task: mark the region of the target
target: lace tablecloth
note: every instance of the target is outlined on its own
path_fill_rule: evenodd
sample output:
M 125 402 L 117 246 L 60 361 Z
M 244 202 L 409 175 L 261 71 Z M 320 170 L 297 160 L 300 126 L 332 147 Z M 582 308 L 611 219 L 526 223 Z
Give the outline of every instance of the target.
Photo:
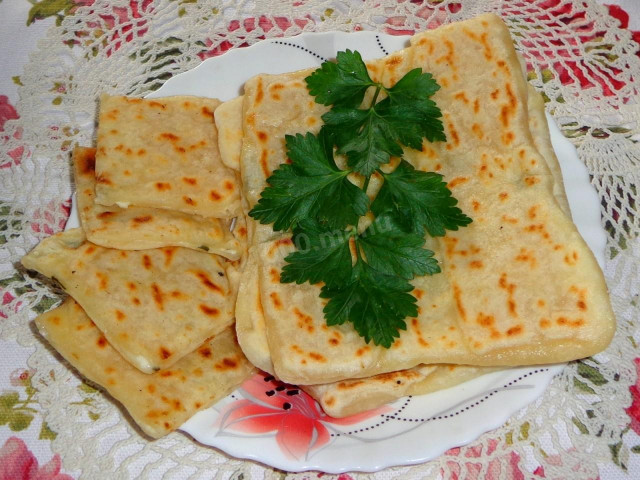
M 462 448 L 455 448 L 427 464 L 383 470 L 376 477 L 474 478 L 640 478 L 640 393 L 637 377 L 640 366 L 638 317 L 640 297 L 640 215 L 637 190 L 640 177 L 640 44 L 640 4 L 635 0 L 615 0 L 616 5 L 602 5 L 589 0 L 457 0 L 240 0 L 194 1 L 0 0 L 0 353 L 0 480 L 91 478 L 236 478 L 302 478 L 324 476 L 317 473 L 286 474 L 254 463 L 232 459 L 215 450 L 199 446 L 178 432 L 152 443 L 139 436 L 112 401 L 83 382 L 36 335 L 30 320 L 59 303 L 61 292 L 52 292 L 17 267 L 20 257 L 43 238 L 64 228 L 70 205 L 69 153 L 75 144 L 92 144 L 97 95 L 102 91 L 141 96 L 160 86 L 165 80 L 231 48 L 247 46 L 263 38 L 295 35 L 304 31 L 350 31 L 367 29 L 405 35 L 491 10 L 503 16 L 528 66 L 529 81 L 546 96 L 548 110 L 578 149 L 602 201 L 602 221 L 609 234 L 605 272 L 618 322 L 618 333 L 607 352 L 569 365 L 537 402 L 513 416 L 507 424 Z M 366 477 L 362 474 L 342 474 L 339 478 Z

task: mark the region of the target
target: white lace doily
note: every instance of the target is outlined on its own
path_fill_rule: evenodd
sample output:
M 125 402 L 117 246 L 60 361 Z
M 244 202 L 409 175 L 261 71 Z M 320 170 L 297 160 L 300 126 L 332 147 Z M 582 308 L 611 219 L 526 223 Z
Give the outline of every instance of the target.
M 75 144 L 90 145 L 93 141 L 97 99 L 100 92 L 144 95 L 174 75 L 194 67 L 206 57 L 268 37 L 294 35 L 304 31 L 371 29 L 405 34 L 473 16 L 484 11 L 498 12 L 507 20 L 517 46 L 529 64 L 529 81 L 546 95 L 548 109 L 576 147 L 602 200 L 602 217 L 609 236 L 606 276 L 620 327 L 610 349 L 594 358 L 572 363 L 539 400 L 496 431 L 489 432 L 468 447 L 456 449 L 427 464 L 385 470 L 380 477 L 473 478 L 510 478 L 517 470 L 523 477 L 570 478 L 596 478 L 599 463 L 624 462 L 629 453 L 620 447 L 630 419 L 624 409 L 632 403 L 628 388 L 637 380 L 633 360 L 638 355 L 637 302 L 640 291 L 640 216 L 636 206 L 640 173 L 640 110 L 637 87 L 640 70 L 637 44 L 602 7 L 590 1 L 439 1 L 423 2 L 384 0 L 255 0 L 194 2 L 190 0 L 94 2 L 78 0 L 35 50 L 21 78 L 19 120 L 7 121 L 0 142 L 0 158 L 12 158 L 11 167 L 0 169 L 0 286 L 12 295 L 0 302 L 1 337 L 36 347 L 28 365 L 37 371 L 33 380 L 49 426 L 58 433 L 51 447 L 61 455 L 66 471 L 81 473 L 83 478 L 158 478 L 164 473 L 169 478 L 279 478 L 285 474 L 257 464 L 232 459 L 215 450 L 198 445 L 179 432 L 152 443 L 141 437 L 118 406 L 86 385 L 37 338 L 29 320 L 54 305 L 60 295 L 41 279 L 30 278 L 18 265 L 20 257 L 44 237 L 63 228 L 72 190 L 69 153 Z

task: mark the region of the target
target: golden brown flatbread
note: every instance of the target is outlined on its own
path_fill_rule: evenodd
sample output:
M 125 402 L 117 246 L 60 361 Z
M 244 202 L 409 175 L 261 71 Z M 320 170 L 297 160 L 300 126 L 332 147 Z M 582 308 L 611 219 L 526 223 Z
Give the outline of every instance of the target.
M 227 222 L 218 219 L 187 214 L 179 211 L 130 206 L 129 208 L 121 208 L 116 205 L 108 207 L 95 203 L 95 148 L 76 147 L 73 154 L 77 204 L 81 223 L 89 241 L 105 247 L 129 250 L 138 250 L 174 246 L 178 246 L 195 249 L 224 256 L 232 260 L 239 259 L 243 246 L 230 234 Z
M 442 109 L 447 143 L 425 143 L 421 152 L 407 149 L 404 157 L 417 168 L 441 173 L 460 202 L 460 207 L 475 220 L 470 226 L 427 243 L 443 266 L 443 274 L 413 280 L 420 314 L 416 319 L 407 319 L 407 329 L 389 350 L 366 344 L 349 325 L 327 328 L 324 319 L 318 286 L 281 284 L 279 278 L 286 253 L 293 250 L 286 240 L 276 239 L 256 245 L 260 266 L 260 288 L 275 374 L 284 381 L 301 384 L 327 383 L 410 368 L 422 363 L 451 363 L 489 366 L 552 363 L 588 356 L 606 348 L 616 327 L 603 276 L 591 252 L 554 197 L 554 178 L 535 145 L 528 126 L 527 91 L 508 30 L 498 17 L 484 14 L 472 20 L 453 24 L 412 37 L 412 46 L 369 65 L 389 86 L 415 66 L 432 73 L 442 87 L 434 97 Z M 285 160 L 269 126 L 282 124 L 277 139 L 304 125 L 323 112 L 296 111 L 290 107 L 290 98 L 302 106 L 311 101 L 301 78 L 291 74 L 280 76 L 260 76 L 245 85 L 242 175 L 249 178 L 244 191 L 255 198 L 270 171 Z M 260 147 L 260 133 L 267 130 L 267 138 L 270 148 Z M 285 85 L 274 98 L 271 85 Z M 270 116 L 252 116 L 258 107 Z
M 217 133 L 214 122 L 214 111 L 221 102 L 214 99 L 181 96 L 156 99 L 146 99 L 103 95 L 100 106 L 96 160 L 96 202 L 106 206 L 118 205 L 125 208 L 130 205 L 175 210 L 207 217 L 224 218 L 234 217 L 241 212 L 239 187 L 235 173 L 222 164 L 217 144 Z
M 170 367 L 185 355 L 194 350 L 208 338 L 222 331 L 233 323 L 233 299 L 227 277 L 220 258 L 214 255 L 178 247 L 169 247 L 161 249 L 128 251 L 104 248 L 88 242 L 81 229 L 74 229 L 45 239 L 21 261 L 25 267 L 57 280 L 62 286 L 83 308 L 100 329 L 113 347 L 134 366 L 147 373 Z
M 158 438 L 176 429 L 196 412 L 208 407 L 227 395 L 254 372 L 253 366 L 247 361 L 238 345 L 232 328 L 227 328 L 206 342 L 195 351 L 185 356 L 169 369 L 147 375 L 130 365 L 107 341 L 101 332 L 73 299 L 67 299 L 61 306 L 38 317 L 35 322 L 41 333 L 64 358 L 85 377 L 101 386 L 126 408 L 133 419 L 148 436 Z
M 221 159 L 225 166 L 234 170 L 239 171 L 242 145 L 243 130 L 242 125 L 242 115 L 237 113 L 242 110 L 243 98 L 244 97 L 240 96 L 219 105 L 214 112 L 215 122 L 218 133 L 218 143 Z

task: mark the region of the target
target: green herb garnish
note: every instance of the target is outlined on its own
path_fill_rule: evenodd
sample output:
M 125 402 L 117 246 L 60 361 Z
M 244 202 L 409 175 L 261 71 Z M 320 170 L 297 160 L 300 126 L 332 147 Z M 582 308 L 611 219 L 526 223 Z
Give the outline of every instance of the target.
M 439 107 L 429 98 L 440 88 L 432 76 L 417 69 L 411 70 L 390 89 L 372 80 L 359 53 L 348 50 L 337 54 L 337 63 L 326 62 L 306 79 L 309 91 L 319 103 L 333 107 L 322 117 L 324 124 L 319 134 L 286 136 L 287 154 L 292 163 L 281 165 L 268 179 L 269 186 L 249 214 L 264 224 L 272 223 L 275 231 L 292 231 L 297 250 L 287 256 L 281 277 L 283 283 L 324 282 L 320 296 L 329 300 L 324 309 L 327 325 L 338 325 L 349 321 L 365 340 L 388 348 L 406 327 L 405 318 L 417 316 L 416 299 L 410 293 L 413 289 L 410 280 L 417 276 L 439 273 L 440 269 L 432 251 L 424 248 L 425 234 L 442 237 L 446 231 L 470 224 L 471 220 L 461 211 L 441 175 L 417 170 L 402 158 L 402 146 L 420 150 L 424 138 L 432 142 L 446 140 Z M 365 192 L 375 171 L 383 178 L 382 187 L 371 204 Z M 359 220 L 370 211 L 376 217 L 363 232 L 358 232 Z M 380 168 L 391 161 L 392 157 L 401 158 L 397 168 L 388 174 Z M 334 151 L 346 156 L 348 169 L 339 168 L 334 159 Z M 355 174 L 364 177 L 362 189 L 350 181 Z M 368 90 L 372 93 L 368 106 L 362 107 Z

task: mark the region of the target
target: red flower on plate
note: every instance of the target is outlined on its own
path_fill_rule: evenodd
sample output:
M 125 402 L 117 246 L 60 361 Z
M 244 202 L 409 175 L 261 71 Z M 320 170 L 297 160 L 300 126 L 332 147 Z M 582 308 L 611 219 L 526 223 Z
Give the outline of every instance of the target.
M 339 419 L 328 416 L 311 397 L 297 387 L 280 382 L 269 376 L 258 374 L 243 383 L 241 390 L 244 398 L 233 402 L 222 411 L 217 424 L 221 431 L 228 430 L 251 434 L 262 434 L 274 432 L 277 443 L 284 454 L 291 459 L 301 459 L 313 450 L 327 444 L 330 439 L 329 425 L 350 425 L 387 411 L 386 407 Z
M 61 466 L 60 456 L 58 454 L 54 455 L 48 463 L 40 467 L 36 458 L 23 441 L 16 437 L 10 437 L 0 449 L 0 480 L 74 480 L 71 476 L 60 472 Z

